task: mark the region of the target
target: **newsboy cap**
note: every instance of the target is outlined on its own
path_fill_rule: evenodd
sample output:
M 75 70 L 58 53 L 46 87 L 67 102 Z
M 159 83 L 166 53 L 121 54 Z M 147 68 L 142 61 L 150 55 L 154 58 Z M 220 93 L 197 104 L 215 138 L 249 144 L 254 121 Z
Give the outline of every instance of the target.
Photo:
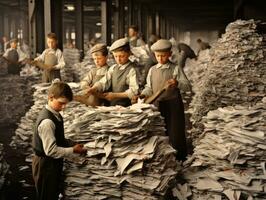
M 129 48 L 129 40 L 126 38 L 122 38 L 117 40 L 111 45 L 110 50 L 110 51 L 114 51 L 122 47 L 127 47 L 128 46 Z
M 102 43 L 99 43 L 95 45 L 91 48 L 90 53 L 92 54 L 96 52 L 107 52 L 108 50 L 107 49 L 107 45 L 106 45 Z
M 152 45 L 151 48 L 152 51 L 167 51 L 171 49 L 172 45 L 170 41 L 165 39 L 161 39 L 159 40 Z

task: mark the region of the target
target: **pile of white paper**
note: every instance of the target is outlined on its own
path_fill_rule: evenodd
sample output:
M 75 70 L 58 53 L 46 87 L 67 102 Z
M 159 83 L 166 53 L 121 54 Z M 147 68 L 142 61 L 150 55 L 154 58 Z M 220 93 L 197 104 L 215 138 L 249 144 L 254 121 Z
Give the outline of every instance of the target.
M 216 109 L 219 107 L 238 105 L 254 105 L 264 97 L 266 92 L 266 36 L 259 33 L 257 29 L 260 23 L 253 20 L 246 21 L 238 20 L 226 26 L 226 32 L 222 36 L 212 47 L 209 52 L 205 52 L 199 56 L 199 61 L 192 65 L 187 69 L 188 73 L 188 78 L 192 80 L 193 88 L 195 95 L 190 105 L 191 119 L 194 125 L 194 130 L 192 131 L 195 136 L 199 135 L 202 129 L 200 127 L 202 117 L 207 114 L 208 111 Z
M 72 140 L 84 143 L 84 145 L 88 150 L 86 157 L 69 159 L 65 170 L 66 176 L 66 192 L 67 199 L 157 199 L 164 196 L 169 187 L 169 183 L 174 180 L 177 173 L 180 169 L 175 158 L 175 151 L 170 145 L 168 141 L 168 137 L 164 136 L 164 123 L 162 118 L 156 108 L 150 105 L 144 104 L 136 104 L 128 108 L 118 107 L 99 107 L 96 109 L 90 109 L 83 114 L 76 112 L 68 122 L 66 134 Z M 63 113 L 68 119 L 68 113 Z
M 250 200 L 255 199 L 259 200 L 266 199 L 266 134 L 266 111 L 266 100 L 264 97 L 263 102 L 259 103 L 252 107 L 242 106 L 226 107 L 211 111 L 204 118 L 204 131 L 199 140 L 194 150 L 194 154 L 188 159 L 184 165 L 183 176 L 187 183 L 183 185 L 179 184 L 173 191 L 175 196 L 183 196 L 179 199 L 209 199 L 228 199 L 233 200 L 248 199 Z

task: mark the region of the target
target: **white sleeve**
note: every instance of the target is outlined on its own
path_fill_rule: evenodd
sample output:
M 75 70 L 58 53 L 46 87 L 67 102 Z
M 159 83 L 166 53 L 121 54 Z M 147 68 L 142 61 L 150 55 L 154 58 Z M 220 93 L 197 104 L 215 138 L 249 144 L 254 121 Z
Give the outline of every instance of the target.
M 62 158 L 69 155 L 73 154 L 73 148 L 71 147 L 68 148 L 60 147 L 56 145 L 55 132 L 55 125 L 52 120 L 48 119 L 44 119 L 40 124 L 38 127 L 38 133 L 42 141 L 44 151 L 46 155 L 56 159 L 58 158 Z

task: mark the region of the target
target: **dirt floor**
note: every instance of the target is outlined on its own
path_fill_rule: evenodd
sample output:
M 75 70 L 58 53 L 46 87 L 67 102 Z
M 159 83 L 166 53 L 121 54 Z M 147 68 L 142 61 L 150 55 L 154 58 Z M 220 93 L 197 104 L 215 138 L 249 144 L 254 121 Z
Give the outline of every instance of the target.
M 31 172 L 30 164 L 25 162 L 25 157 L 21 151 L 16 150 L 12 149 L 9 145 L 11 141 L 21 117 L 28 111 L 32 104 L 32 92 L 31 85 L 35 83 L 36 81 L 26 78 L 20 77 L 17 75 L 2 75 L 0 78 L 0 89 L 1 93 L 0 104 L 0 141 L 4 146 L 4 158 L 10 166 L 9 172 L 6 177 L 4 186 L 0 191 L 0 200 L 13 200 L 30 199 L 34 199 L 35 193 Z
M 14 134 L 16 127 L 16 125 L 0 125 L 1 134 L 0 135 L 0 143 L 4 143 L 4 157 L 10 166 L 10 173 L 8 174 L 7 175 L 5 184 L 1 192 L 1 200 L 15 200 L 30 199 L 34 199 L 35 192 L 31 173 L 31 169 L 28 167 L 28 168 L 24 170 L 20 170 L 21 165 L 22 166 L 29 166 L 29 165 L 30 164 L 25 162 L 25 156 L 20 152 L 11 148 L 9 145 L 10 141 L 11 143 L 11 138 Z

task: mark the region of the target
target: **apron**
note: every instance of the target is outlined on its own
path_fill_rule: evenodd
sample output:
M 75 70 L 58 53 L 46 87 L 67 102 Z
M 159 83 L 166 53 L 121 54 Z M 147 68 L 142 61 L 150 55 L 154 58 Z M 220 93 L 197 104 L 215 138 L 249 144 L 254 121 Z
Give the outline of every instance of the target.
M 57 78 L 59 78 L 61 80 L 60 70 L 58 69 L 55 69 L 51 70 L 45 70 L 43 71 L 42 80 L 43 83 L 48 83 L 53 82 L 51 81 Z M 47 53 L 45 54 L 44 63 L 46 65 L 50 65 L 54 66 L 59 63 L 57 61 L 57 56 L 56 58 L 55 54 Z

